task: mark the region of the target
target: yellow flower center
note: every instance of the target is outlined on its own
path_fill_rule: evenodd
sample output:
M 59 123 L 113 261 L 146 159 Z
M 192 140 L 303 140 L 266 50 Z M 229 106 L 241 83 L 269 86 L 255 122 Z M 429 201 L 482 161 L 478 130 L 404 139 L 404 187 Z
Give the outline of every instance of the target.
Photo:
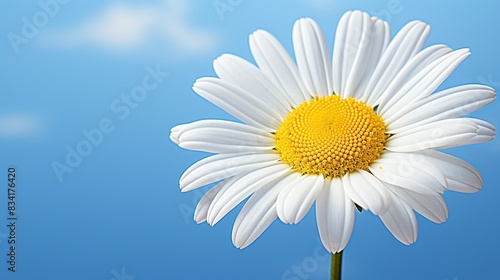
M 381 116 L 375 113 L 373 108 L 353 98 L 344 99 L 337 95 L 325 97 L 317 97 L 312 100 L 304 102 L 288 114 L 276 132 L 275 136 L 276 148 L 280 155 L 280 159 L 298 172 L 306 174 L 322 174 L 326 178 L 339 177 L 349 172 L 361 169 L 367 170 L 368 165 L 379 158 L 383 149 L 387 138 L 385 125 Z

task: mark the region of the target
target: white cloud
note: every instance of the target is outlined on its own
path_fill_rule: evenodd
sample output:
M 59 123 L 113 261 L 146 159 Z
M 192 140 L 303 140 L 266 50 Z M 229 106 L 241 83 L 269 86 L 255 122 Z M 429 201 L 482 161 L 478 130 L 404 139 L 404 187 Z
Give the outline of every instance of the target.
M 103 8 L 100 12 L 72 27 L 48 29 L 41 37 L 41 41 L 45 46 L 69 48 L 84 46 L 90 46 L 102 48 L 112 52 L 129 53 L 139 52 L 157 47 L 165 51 L 170 49 L 174 55 L 200 53 L 211 50 L 215 46 L 216 36 L 213 32 L 195 27 L 189 23 L 189 16 L 190 8 L 189 1 L 171 0 L 165 0 L 154 4 L 135 5 L 122 3 L 115 3 Z
M 42 127 L 42 122 L 40 118 L 30 114 L 20 113 L 13 113 L 7 114 L 0 115 L 0 138 L 16 138 L 32 136 L 37 134 L 41 131 Z

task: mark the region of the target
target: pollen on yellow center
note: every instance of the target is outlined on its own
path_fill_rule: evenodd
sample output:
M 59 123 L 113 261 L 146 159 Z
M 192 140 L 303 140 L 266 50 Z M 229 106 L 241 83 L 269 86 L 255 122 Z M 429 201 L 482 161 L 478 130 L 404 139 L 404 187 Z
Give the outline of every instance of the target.
M 289 113 L 275 133 L 276 149 L 280 155 L 280 159 L 292 167 L 295 171 L 307 174 L 322 174 L 326 178 L 339 177 L 349 172 L 361 169 L 367 170 L 368 166 L 375 160 L 379 158 L 388 136 L 384 122 L 380 115 L 376 114 L 373 108 L 353 98 L 344 99 L 337 95 L 325 97 L 319 97 L 301 104 Z

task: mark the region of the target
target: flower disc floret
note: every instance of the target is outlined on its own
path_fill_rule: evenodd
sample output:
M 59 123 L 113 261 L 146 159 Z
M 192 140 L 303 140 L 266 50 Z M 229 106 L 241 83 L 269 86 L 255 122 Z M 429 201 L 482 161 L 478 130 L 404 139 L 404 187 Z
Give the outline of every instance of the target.
M 375 113 L 373 108 L 353 98 L 345 99 L 337 95 L 333 95 L 326 97 L 320 97 L 304 102 L 290 112 L 279 127 L 275 134 L 276 148 L 280 155 L 280 159 L 298 172 L 305 174 L 322 174 L 325 178 L 340 177 L 349 172 L 353 172 L 360 169 L 366 170 L 371 163 L 380 157 L 387 139 L 385 124 L 381 116 Z

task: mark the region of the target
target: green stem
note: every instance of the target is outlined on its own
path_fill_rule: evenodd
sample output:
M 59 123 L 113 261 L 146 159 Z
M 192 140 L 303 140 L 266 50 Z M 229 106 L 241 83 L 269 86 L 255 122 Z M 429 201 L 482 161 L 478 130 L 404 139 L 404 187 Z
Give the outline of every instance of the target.
M 343 251 L 340 252 L 335 254 L 332 254 L 331 263 L 331 269 L 330 280 L 340 280 L 341 278 L 342 261 L 342 257 Z

